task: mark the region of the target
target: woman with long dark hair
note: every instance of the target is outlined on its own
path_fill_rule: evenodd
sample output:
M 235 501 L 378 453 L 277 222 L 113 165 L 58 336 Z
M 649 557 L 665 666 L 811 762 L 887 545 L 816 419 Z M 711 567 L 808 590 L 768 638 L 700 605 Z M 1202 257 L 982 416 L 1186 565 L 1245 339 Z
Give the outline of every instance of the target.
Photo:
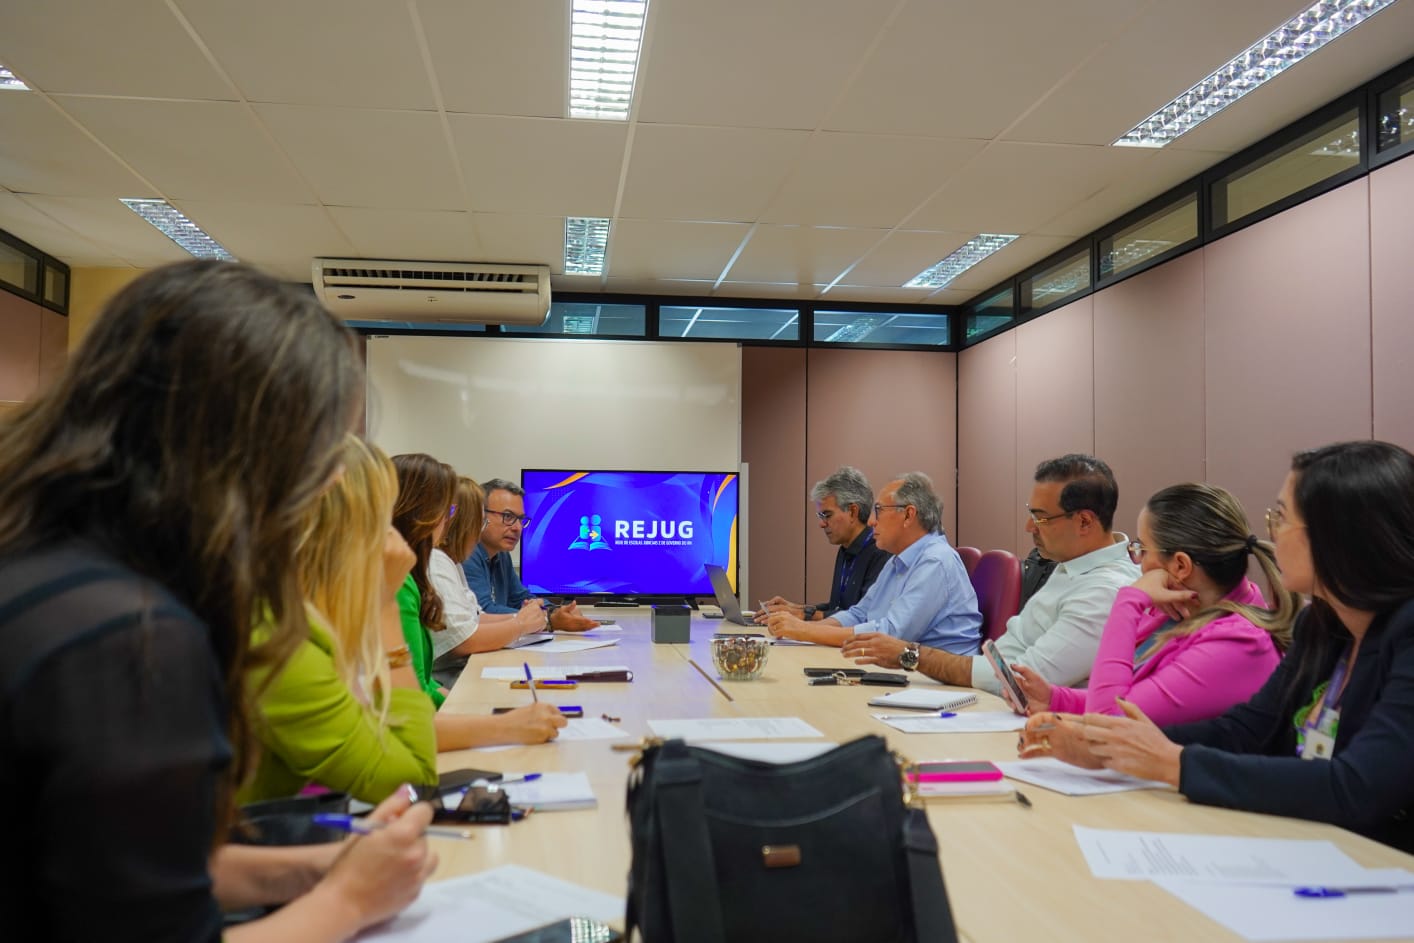
M 1389 443 L 1363 441 L 1335 444 L 1297 454 L 1267 521 L 1286 587 L 1312 598 L 1295 623 L 1292 647 L 1276 671 L 1252 699 L 1209 721 L 1160 729 L 1131 704 L 1124 717 L 1043 713 L 1031 718 L 1023 735 L 1023 755 L 1054 753 L 1075 764 L 1103 766 L 1175 786 L 1192 801 L 1334 823 L 1407 851 L 1414 851 L 1414 454 Z
M 229 931 L 228 940 L 282 939 L 341 940 L 411 902 L 432 861 L 420 834 L 430 816 L 398 797 L 378 809 L 388 828 L 356 843 L 321 880 L 322 866 L 254 874 L 267 860 L 259 849 L 224 854 L 235 789 L 256 761 L 243 679 L 252 666 L 279 666 L 308 633 L 293 554 L 311 505 L 338 470 L 339 446 L 360 405 L 362 377 L 347 331 L 308 295 L 241 265 L 192 261 L 145 273 L 111 300 L 55 384 L 0 426 L 0 792 L 0 805 L 12 811 L 6 854 L 0 868 L 0 912 L 54 940 L 216 940 L 221 937 L 220 905 L 248 906 L 253 887 L 292 903 L 273 916 Z M 268 640 L 251 649 L 250 634 L 257 617 L 267 620 Z

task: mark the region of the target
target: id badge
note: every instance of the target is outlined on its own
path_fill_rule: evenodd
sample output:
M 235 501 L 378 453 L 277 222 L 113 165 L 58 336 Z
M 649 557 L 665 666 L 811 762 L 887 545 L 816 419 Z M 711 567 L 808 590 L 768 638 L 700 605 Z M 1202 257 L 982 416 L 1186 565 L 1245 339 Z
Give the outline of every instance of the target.
M 1332 758 L 1335 742 L 1334 738 L 1329 734 L 1315 730 L 1308 730 L 1305 734 L 1301 756 L 1302 760 L 1323 760 L 1328 761 Z

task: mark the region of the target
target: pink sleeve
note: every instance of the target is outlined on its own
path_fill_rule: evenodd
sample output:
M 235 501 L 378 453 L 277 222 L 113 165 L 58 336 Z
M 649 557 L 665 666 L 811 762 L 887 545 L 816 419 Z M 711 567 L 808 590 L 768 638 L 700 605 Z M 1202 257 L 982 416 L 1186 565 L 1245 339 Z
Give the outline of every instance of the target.
M 1141 631 L 1162 623 L 1163 615 L 1148 612 L 1153 603 L 1147 593 L 1133 587 L 1125 587 L 1119 591 L 1103 630 L 1088 684 L 1085 703 L 1085 711 L 1118 715 L 1123 713 L 1115 702 L 1116 697 L 1129 697 L 1134 684 L 1135 674 L 1134 657 Z
M 1056 712 L 1073 713 L 1083 713 L 1086 705 L 1086 694 L 1084 690 L 1060 686 L 1052 686 L 1049 709 Z

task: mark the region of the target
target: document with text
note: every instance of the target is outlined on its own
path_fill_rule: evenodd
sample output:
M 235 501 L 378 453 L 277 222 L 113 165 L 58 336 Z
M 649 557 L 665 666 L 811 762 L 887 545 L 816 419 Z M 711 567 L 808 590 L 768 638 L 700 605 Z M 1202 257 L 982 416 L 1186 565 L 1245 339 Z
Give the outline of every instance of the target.
M 1163 878 L 1219 879 L 1231 882 L 1279 884 L 1338 885 L 1357 882 L 1363 878 L 1366 871 L 1329 841 L 1273 839 L 1095 829 L 1074 825 L 1074 834 L 1086 861 L 1097 879 L 1144 880 Z

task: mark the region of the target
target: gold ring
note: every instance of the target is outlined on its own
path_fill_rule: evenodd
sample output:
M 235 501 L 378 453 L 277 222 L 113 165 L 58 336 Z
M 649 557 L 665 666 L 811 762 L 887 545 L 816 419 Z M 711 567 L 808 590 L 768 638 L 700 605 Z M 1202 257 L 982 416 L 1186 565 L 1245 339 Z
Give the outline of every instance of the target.
M 1042 748 L 1047 751 L 1050 751 L 1052 748 L 1048 735 L 1042 737 Z

